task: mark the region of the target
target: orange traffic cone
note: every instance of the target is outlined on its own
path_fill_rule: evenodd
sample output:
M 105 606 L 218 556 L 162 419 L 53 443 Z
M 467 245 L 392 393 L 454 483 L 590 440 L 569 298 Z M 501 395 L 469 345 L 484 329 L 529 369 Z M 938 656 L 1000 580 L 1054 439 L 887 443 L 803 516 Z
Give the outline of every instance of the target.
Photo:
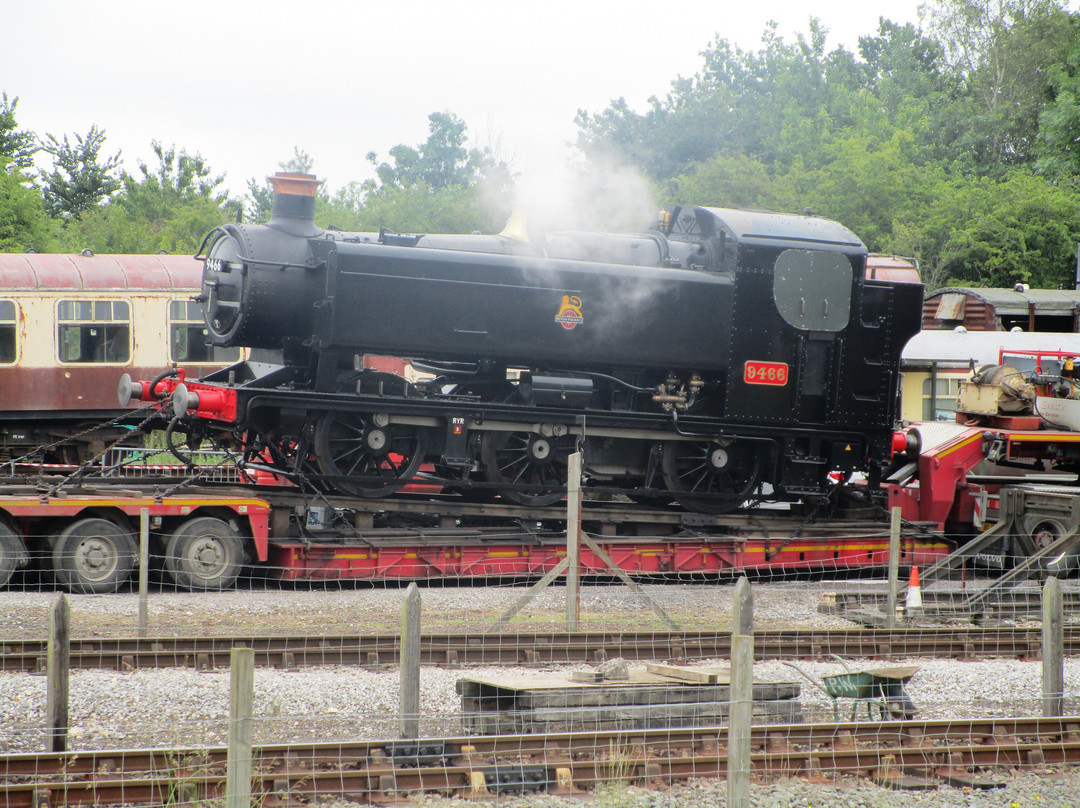
M 922 607 L 921 589 L 920 585 L 918 567 L 913 565 L 906 594 L 905 608 L 908 610 Z

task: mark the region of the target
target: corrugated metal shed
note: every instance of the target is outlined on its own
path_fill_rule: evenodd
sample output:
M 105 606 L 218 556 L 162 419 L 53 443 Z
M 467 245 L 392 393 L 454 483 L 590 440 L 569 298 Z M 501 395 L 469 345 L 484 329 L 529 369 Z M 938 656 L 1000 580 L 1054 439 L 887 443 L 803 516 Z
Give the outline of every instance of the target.
M 923 330 L 948 329 L 961 325 L 972 331 L 1006 331 L 1017 325 L 1029 331 L 1075 331 L 1080 310 L 1080 291 L 1028 289 L 1022 291 L 1000 288 L 948 287 L 929 293 L 925 299 L 923 313 Z
M 201 283 L 201 263 L 190 256 L 158 255 L 80 254 L 0 254 L 0 292 L 22 290 L 78 291 L 138 289 L 189 290 L 198 288 Z

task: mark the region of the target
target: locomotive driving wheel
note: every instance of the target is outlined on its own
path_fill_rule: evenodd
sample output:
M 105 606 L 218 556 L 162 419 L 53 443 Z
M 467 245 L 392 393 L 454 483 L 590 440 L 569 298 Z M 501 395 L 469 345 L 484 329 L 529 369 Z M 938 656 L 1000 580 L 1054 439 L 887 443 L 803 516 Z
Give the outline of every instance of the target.
M 556 503 L 565 496 L 567 481 L 567 462 L 574 445 L 574 436 L 548 437 L 532 432 L 491 432 L 484 433 L 481 445 L 481 459 L 486 480 L 496 485 L 503 499 L 525 506 L 542 507 Z
M 733 442 L 726 445 L 711 441 L 686 442 L 671 441 L 664 444 L 662 465 L 666 485 L 678 502 L 689 510 L 704 513 L 726 513 L 739 507 L 757 489 L 761 474 L 761 455 L 752 443 Z
M 364 414 L 327 412 L 319 420 L 315 429 L 314 447 L 319 470 L 332 479 L 327 482 L 341 493 L 362 497 L 384 497 L 396 492 L 415 477 L 424 458 L 427 444 L 425 432 L 419 427 L 402 424 L 382 423 L 378 417 Z

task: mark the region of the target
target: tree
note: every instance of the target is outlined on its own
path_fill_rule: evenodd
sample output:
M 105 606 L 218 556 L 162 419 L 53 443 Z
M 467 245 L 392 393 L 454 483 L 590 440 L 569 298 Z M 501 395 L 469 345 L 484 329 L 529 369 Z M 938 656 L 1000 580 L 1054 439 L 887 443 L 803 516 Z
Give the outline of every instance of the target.
M 1047 77 L 1053 99 L 1045 107 L 1039 117 L 1039 128 L 1035 150 L 1037 157 L 1036 166 L 1039 171 L 1052 179 L 1061 180 L 1080 177 L 1080 20 L 1074 19 L 1078 29 L 1071 54 L 1059 64 L 1054 65 L 1048 70 Z
M 755 158 L 740 154 L 719 153 L 710 159 L 691 165 L 687 171 L 662 184 L 662 204 L 689 204 L 722 207 L 775 209 L 778 205 L 772 179 L 765 165 Z
M 316 209 L 316 220 L 351 230 L 377 231 L 381 227 L 412 232 L 463 232 L 498 229 L 504 224 L 510 208 L 508 198 L 514 181 L 507 162 L 499 158 L 492 147 L 467 149 L 466 124 L 451 112 L 436 112 L 429 115 L 429 136 L 425 142 L 414 147 L 400 143 L 389 150 L 389 160 L 381 162 L 374 151 L 366 156 L 376 170 L 376 178 L 347 185 L 332 195 L 320 196 Z
M 44 211 L 41 195 L 35 190 L 24 186 L 22 177 L 10 156 L 0 154 L 0 252 L 26 252 L 31 250 L 46 252 L 54 247 L 54 224 Z
M 955 156 L 969 171 L 1002 175 L 1009 167 L 1034 161 L 1039 116 L 1054 96 L 1050 78 L 1052 67 L 1066 61 L 1076 39 L 1075 22 L 1056 0 L 935 0 L 927 5 L 932 30 L 944 49 L 944 60 L 953 81 L 960 90 L 950 115 L 964 124 L 955 142 Z
M 494 158 L 489 150 L 465 148 L 467 125 L 450 111 L 429 114 L 429 136 L 425 142 L 416 147 L 399 144 L 390 149 L 391 162 L 380 162 L 375 152 L 368 153 L 367 158 L 375 168 L 378 182 L 370 181 L 368 188 L 373 191 L 384 189 L 402 189 L 421 185 L 436 191 L 456 186 L 473 187 L 480 181 L 483 175 L 505 169 L 505 163 Z
M 719 154 L 740 154 L 757 159 L 774 172 L 797 162 L 810 167 L 819 165 L 824 156 L 821 149 L 840 131 L 866 118 L 868 73 L 852 54 L 842 48 L 826 51 L 827 31 L 816 18 L 810 18 L 808 34 L 798 34 L 794 41 L 784 41 L 773 22 L 765 29 L 762 49 L 746 52 L 719 37 L 703 54 L 704 68 L 692 78 L 677 78 L 665 98 L 650 98 L 645 113 L 635 113 L 621 98 L 596 116 L 580 110 L 575 120 L 580 130 L 577 144 L 589 159 L 619 160 L 633 164 L 655 179 L 671 178 Z
M 149 243 L 144 243 L 141 251 L 195 252 L 207 231 L 222 223 L 236 212 L 238 206 L 217 189 L 225 179 L 224 175 L 215 175 L 200 154 L 190 155 L 183 149 L 179 150 L 174 146 L 167 149 L 157 141 L 151 141 L 159 165 L 152 169 L 140 160 L 138 176 L 125 172 L 122 176 L 122 188 L 114 203 L 122 208 L 132 222 L 144 223 L 146 232 L 151 234 Z
M 200 154 L 190 155 L 183 148 L 178 151 L 175 146 L 165 149 L 161 143 L 155 140 L 151 143 L 159 165 L 153 171 L 140 160 L 138 164 L 140 177 L 124 172 L 122 177 L 123 193 L 120 201 L 134 215 L 143 217 L 152 223 L 162 225 L 178 205 L 197 200 L 210 201 L 218 205 L 225 205 L 228 196 L 216 190 L 224 181 L 226 175 L 213 176 L 211 170 Z
M 76 145 L 71 144 L 66 134 L 61 142 L 49 133 L 41 149 L 54 156 L 54 169 L 50 172 L 39 172 L 44 185 L 43 192 L 46 207 L 54 217 L 70 215 L 79 216 L 116 192 L 120 188 L 121 182 L 114 174 L 120 163 L 120 152 L 100 163 L 99 152 L 105 140 L 105 133 L 94 124 L 85 137 L 76 134 Z
M 33 156 L 38 150 L 37 140 L 32 132 L 16 129 L 15 113 L 19 98 L 15 97 L 10 100 L 5 92 L 0 94 L 0 163 L 6 164 L 6 170 L 21 173 L 31 168 L 33 164 Z
M 987 178 L 969 179 L 959 175 L 944 177 L 930 191 L 922 208 L 905 213 L 905 220 L 895 222 L 893 247 L 898 252 L 919 256 L 925 283 L 931 289 L 945 284 L 1009 287 L 1018 282 L 1049 289 L 1071 287 L 1075 264 L 1075 245 L 1080 239 L 1080 200 L 1075 193 L 1021 168 L 1014 168 L 999 179 Z

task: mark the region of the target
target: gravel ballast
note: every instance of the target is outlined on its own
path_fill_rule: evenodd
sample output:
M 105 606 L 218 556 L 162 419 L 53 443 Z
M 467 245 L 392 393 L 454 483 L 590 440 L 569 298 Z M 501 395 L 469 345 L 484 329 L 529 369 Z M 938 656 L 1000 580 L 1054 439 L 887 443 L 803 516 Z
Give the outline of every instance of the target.
M 229 708 L 228 670 L 161 669 L 124 672 L 79 669 L 71 672 L 69 746 L 74 749 L 223 745 Z M 358 589 L 327 591 L 247 591 L 213 594 L 155 593 L 150 597 L 151 636 L 394 632 L 399 624 L 404 589 Z M 395 737 L 399 674 L 396 668 L 321 667 L 286 671 L 259 668 L 255 672 L 255 743 L 324 742 Z M 976 661 L 895 658 L 886 660 L 846 660 L 853 669 L 905 664 L 921 666 L 907 688 L 923 718 L 967 719 L 1040 713 L 1041 663 L 1008 659 Z M 752 786 L 753 805 L 800 806 L 1080 806 L 1080 779 L 1075 771 L 1034 773 L 1004 771 L 1006 789 L 984 792 L 945 788 L 926 794 L 892 792 L 857 780 L 826 786 L 791 780 Z M 525 586 L 423 589 L 424 631 L 482 631 L 521 596 Z M 852 587 L 851 581 L 755 585 L 755 628 L 811 630 L 852 627 L 841 618 L 816 613 L 823 592 Z M 43 750 L 46 677 L 22 673 L 1 673 L 0 678 L 0 749 L 7 753 Z M 569 668 L 473 668 L 450 670 L 424 666 L 421 675 L 422 735 L 454 735 L 460 733 L 460 703 L 454 687 L 459 678 L 533 674 Z M 732 585 L 648 585 L 649 594 L 687 628 L 730 629 Z M 103 596 L 69 596 L 74 637 L 135 635 L 139 601 L 133 593 Z M 664 629 L 628 590 L 619 586 L 592 586 L 582 589 L 582 629 Z M 622 784 L 606 785 L 595 798 L 598 805 L 629 806 L 726 805 L 724 782 L 698 781 L 652 792 Z M 45 637 L 54 592 L 1 592 L 0 597 L 0 639 Z M 831 701 L 780 661 L 755 664 L 755 678 L 767 681 L 796 681 L 802 684 L 801 700 L 807 720 L 831 720 Z M 565 611 L 562 588 L 548 589 L 512 626 L 523 632 L 560 630 Z M 1080 658 L 1065 659 L 1066 713 L 1080 714 Z M 501 805 L 544 806 L 581 804 L 544 794 L 499 801 Z M 842 670 L 838 662 L 797 662 L 814 680 Z M 411 800 L 416 805 L 464 804 L 424 797 Z M 726 666 L 726 660 L 690 660 L 689 665 Z

